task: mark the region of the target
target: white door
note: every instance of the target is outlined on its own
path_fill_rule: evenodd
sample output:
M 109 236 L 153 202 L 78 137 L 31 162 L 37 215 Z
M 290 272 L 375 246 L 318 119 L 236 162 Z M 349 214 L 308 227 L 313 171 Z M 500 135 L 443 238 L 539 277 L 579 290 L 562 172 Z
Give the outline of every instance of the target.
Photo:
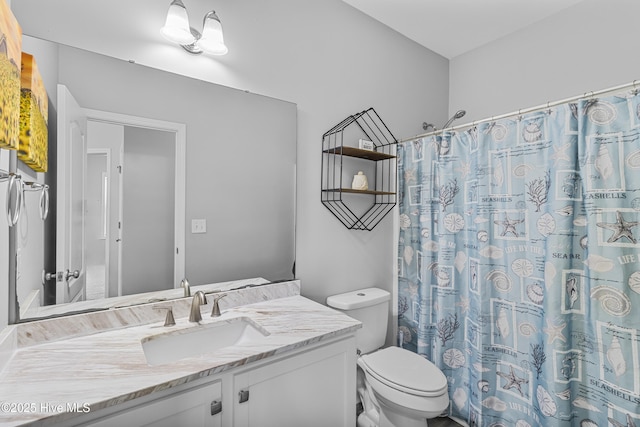
M 84 299 L 85 291 L 85 220 L 84 216 L 85 206 L 84 188 L 85 184 L 87 149 L 86 144 L 86 118 L 82 109 L 64 85 L 58 85 L 57 95 L 58 99 L 57 168 L 57 191 L 56 256 L 56 303 L 65 303 Z

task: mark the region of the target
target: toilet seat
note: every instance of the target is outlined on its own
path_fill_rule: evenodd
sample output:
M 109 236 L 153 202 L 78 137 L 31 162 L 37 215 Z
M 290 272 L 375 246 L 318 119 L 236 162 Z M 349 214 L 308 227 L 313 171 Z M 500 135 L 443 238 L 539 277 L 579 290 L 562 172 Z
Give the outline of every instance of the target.
M 445 375 L 430 361 L 415 353 L 398 347 L 389 347 L 364 356 L 359 359 L 359 364 L 374 378 L 387 386 L 402 392 L 423 397 L 436 397 L 447 393 L 448 386 Z

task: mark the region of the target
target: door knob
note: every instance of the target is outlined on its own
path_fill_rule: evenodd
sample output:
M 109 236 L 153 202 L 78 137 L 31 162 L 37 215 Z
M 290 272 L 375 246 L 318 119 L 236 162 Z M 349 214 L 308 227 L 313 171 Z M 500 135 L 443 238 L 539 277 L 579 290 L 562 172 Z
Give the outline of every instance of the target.
M 74 270 L 72 273 L 70 270 L 66 270 L 65 275 L 65 280 L 67 281 L 72 277 L 77 279 L 80 275 L 80 271 L 78 270 Z

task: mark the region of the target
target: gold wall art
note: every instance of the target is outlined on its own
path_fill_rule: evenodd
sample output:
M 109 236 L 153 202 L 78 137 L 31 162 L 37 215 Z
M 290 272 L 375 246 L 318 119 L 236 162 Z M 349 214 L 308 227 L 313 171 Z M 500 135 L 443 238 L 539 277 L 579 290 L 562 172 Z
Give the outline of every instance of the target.
M 47 93 L 35 59 L 32 55 L 22 52 L 20 111 L 20 128 L 18 158 L 34 170 L 38 172 L 47 172 L 48 164 L 48 102 Z
M 14 15 L 5 0 L 0 0 L 0 148 L 18 149 L 19 134 L 20 102 L 20 85 L 21 51 L 22 31 Z

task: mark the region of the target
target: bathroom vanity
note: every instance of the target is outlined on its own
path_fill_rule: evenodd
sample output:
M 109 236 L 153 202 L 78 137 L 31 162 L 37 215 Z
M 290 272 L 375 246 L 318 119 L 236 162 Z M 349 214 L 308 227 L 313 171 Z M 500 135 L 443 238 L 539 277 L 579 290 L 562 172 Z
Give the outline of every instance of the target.
M 212 295 L 208 296 L 209 304 L 201 307 L 203 320 L 199 324 L 188 322 L 191 298 L 45 320 L 12 326 L 3 331 L 0 343 L 0 361 L 4 367 L 0 374 L 0 425 L 123 426 L 147 425 L 162 426 L 188 425 L 227 426 L 352 426 L 355 419 L 355 332 L 361 326 L 358 321 L 299 295 L 299 282 L 293 281 L 228 292 L 220 304 L 222 316 L 215 318 L 210 317 Z M 177 324 L 164 327 L 165 312 L 171 307 Z

